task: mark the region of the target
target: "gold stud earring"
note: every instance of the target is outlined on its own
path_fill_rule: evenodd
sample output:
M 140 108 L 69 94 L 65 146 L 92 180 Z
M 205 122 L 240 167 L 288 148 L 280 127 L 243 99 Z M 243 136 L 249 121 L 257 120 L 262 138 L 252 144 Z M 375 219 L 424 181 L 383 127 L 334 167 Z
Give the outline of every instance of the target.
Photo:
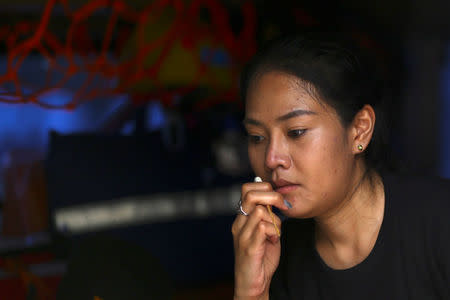
M 357 146 L 358 150 L 362 151 L 363 149 L 363 145 L 360 144 Z

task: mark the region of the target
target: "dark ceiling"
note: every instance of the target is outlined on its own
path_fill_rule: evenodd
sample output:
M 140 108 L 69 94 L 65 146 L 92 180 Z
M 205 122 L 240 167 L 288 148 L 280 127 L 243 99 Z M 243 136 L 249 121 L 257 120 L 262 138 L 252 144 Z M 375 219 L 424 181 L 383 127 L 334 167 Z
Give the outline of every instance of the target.
M 295 1 L 291 0 L 281 1 L 270 1 L 254 0 L 259 10 L 266 14 L 276 11 L 287 12 L 292 5 L 299 7 L 304 7 L 306 11 L 321 18 L 327 18 L 331 20 L 337 20 L 344 15 L 356 17 L 362 22 L 376 26 L 383 30 L 405 33 L 420 32 L 426 32 L 447 33 L 450 28 L 450 1 L 442 0 L 387 0 L 365 1 L 358 0 L 324 1 L 317 0 L 313 1 Z M 12 23 L 11 21 L 27 18 L 38 18 L 48 0 L 16 0 L 12 2 L 9 0 L 0 0 L 0 24 Z M 128 5 L 138 8 L 148 5 L 152 1 L 140 0 L 125 0 Z M 90 1 L 88 0 L 67 0 L 72 7 L 79 7 Z M 229 6 L 239 5 L 242 1 L 232 0 L 224 1 L 220 1 Z M 58 14 L 62 16 L 62 11 L 55 10 L 56 20 Z

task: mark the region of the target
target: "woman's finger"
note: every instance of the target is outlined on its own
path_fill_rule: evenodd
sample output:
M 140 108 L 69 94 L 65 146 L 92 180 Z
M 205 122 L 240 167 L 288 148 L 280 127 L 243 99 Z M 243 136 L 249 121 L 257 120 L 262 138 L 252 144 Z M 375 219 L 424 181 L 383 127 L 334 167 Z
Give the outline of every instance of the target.
M 282 194 L 272 191 L 268 191 L 252 190 L 246 193 L 243 197 L 241 201 L 241 205 L 243 210 L 248 214 L 250 214 L 254 208 L 258 205 L 263 205 L 268 206 L 266 205 L 274 206 L 278 208 L 283 211 L 289 209 L 284 202 Z
M 266 182 L 247 182 L 249 183 L 244 183 L 241 188 L 241 200 L 246 199 L 247 195 L 250 191 L 258 191 L 273 192 L 273 189 L 270 183 Z
M 248 220 L 248 216 L 245 216 L 238 214 L 235 219 L 232 225 L 231 232 L 232 230 L 233 237 L 237 237 L 241 231 L 243 227 Z
M 240 229 L 239 236 L 239 244 L 247 243 L 256 230 L 260 222 L 266 222 L 271 224 L 275 231 L 275 234 L 277 234 L 276 229 L 273 223 L 274 220 L 276 227 L 280 228 L 281 224 L 281 220 L 275 214 L 272 221 L 272 217 L 265 206 L 258 205 L 252 212 L 249 216 L 243 217 L 248 219 L 247 220 Z
M 241 188 L 241 193 L 242 197 L 245 197 L 246 193 L 253 190 L 266 191 L 273 191 L 272 185 L 270 183 L 266 182 L 246 182 L 248 183 L 244 183 Z
M 271 222 L 261 221 L 257 225 L 256 230 L 254 230 L 252 235 L 248 242 L 246 249 L 246 254 L 252 256 L 258 254 L 254 252 L 261 250 L 261 245 L 267 241 L 267 240 L 274 244 L 279 242 L 279 238 L 276 230 Z

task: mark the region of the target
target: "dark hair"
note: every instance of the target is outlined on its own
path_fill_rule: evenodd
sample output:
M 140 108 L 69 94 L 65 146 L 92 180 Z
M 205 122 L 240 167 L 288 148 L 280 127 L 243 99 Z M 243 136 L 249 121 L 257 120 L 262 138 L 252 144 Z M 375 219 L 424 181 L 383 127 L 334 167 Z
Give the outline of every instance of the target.
M 371 65 L 371 60 L 349 39 L 342 35 L 322 33 L 291 35 L 275 39 L 255 55 L 242 72 L 240 85 L 242 98 L 245 102 L 248 91 L 255 79 L 265 73 L 273 71 L 280 72 L 297 77 L 303 84 L 314 99 L 324 102 L 335 109 L 344 127 L 348 127 L 356 114 L 367 103 L 374 108 L 376 115 L 375 128 L 371 142 L 364 153 L 367 166 L 371 169 L 381 170 L 384 166 L 386 155 L 385 147 L 387 138 L 386 124 L 384 108 L 385 101 L 384 92 L 385 85 L 381 83 L 377 68 Z

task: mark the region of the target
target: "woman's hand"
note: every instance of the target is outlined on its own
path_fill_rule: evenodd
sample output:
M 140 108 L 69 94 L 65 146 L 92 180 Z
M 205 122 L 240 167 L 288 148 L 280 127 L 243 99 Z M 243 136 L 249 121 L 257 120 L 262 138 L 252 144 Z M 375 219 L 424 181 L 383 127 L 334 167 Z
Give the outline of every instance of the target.
M 242 208 L 249 216 L 239 214 L 236 218 L 233 224 L 232 229 L 234 244 L 235 260 L 235 285 L 234 300 L 255 299 L 268 299 L 269 286 L 273 275 L 279 263 L 280 253 L 280 240 L 272 220 L 272 217 L 267 208 L 267 205 L 272 205 L 284 210 L 288 208 L 284 203 L 282 195 L 273 191 L 272 186 L 266 182 L 259 183 L 247 183 L 242 186 Z M 275 224 L 281 229 L 281 220 L 274 214 Z

